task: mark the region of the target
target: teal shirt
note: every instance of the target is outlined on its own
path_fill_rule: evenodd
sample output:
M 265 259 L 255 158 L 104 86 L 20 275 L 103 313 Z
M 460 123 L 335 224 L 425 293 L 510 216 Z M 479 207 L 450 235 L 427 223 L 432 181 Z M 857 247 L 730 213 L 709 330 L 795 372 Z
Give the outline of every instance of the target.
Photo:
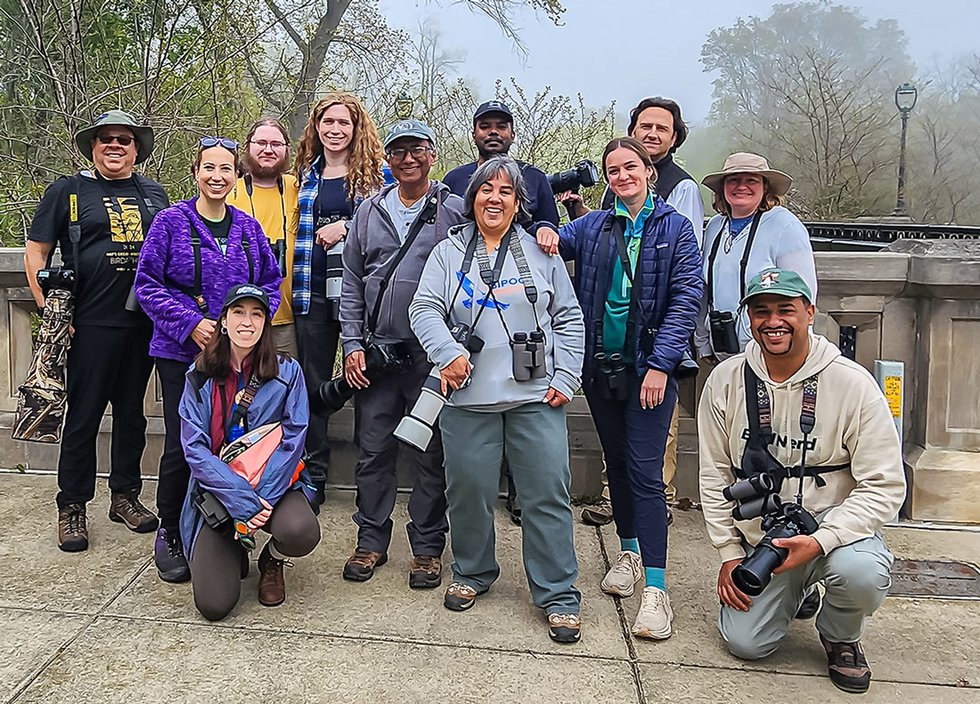
M 620 258 L 617 254 L 614 259 L 609 291 L 606 300 L 603 324 L 603 344 L 607 354 L 618 352 L 623 354 L 626 362 L 634 362 L 634 350 L 632 344 L 626 349 L 626 331 L 631 293 L 630 280 L 625 276 Z M 628 210 L 618 197 L 615 199 L 614 212 L 617 217 L 624 217 L 627 223 L 625 234 L 626 248 L 632 272 L 636 271 L 641 242 L 645 221 L 654 212 L 654 201 L 651 193 L 634 220 Z

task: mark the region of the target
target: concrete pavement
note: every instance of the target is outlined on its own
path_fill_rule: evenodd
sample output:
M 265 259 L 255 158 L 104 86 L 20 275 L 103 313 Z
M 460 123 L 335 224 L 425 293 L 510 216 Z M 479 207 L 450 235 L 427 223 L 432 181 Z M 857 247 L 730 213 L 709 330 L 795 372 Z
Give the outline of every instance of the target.
M 562 647 L 549 641 L 544 617 L 531 604 L 520 560 L 520 530 L 499 514 L 496 538 L 502 577 L 471 611 L 459 615 L 441 607 L 442 591 L 414 592 L 406 587 L 410 556 L 404 534 L 405 504 L 400 500 L 390 561 L 366 584 L 345 583 L 339 572 L 355 541 L 352 494 L 332 491 L 320 520 L 324 538 L 315 553 L 286 570 L 288 596 L 285 605 L 270 609 L 256 603 L 256 566 L 243 584 L 242 602 L 222 624 L 208 624 L 194 609 L 189 585 L 167 585 L 157 578 L 151 560 L 152 536 L 135 535 L 106 518 L 108 500 L 103 482 L 89 510 L 90 550 L 74 555 L 58 551 L 54 477 L 0 474 L 0 561 L 4 574 L 0 597 L 0 702 L 487 702 L 751 702 L 760 704 L 856 701 L 832 687 L 825 673 L 825 659 L 811 621 L 797 623 L 779 652 L 767 660 L 745 664 L 728 655 L 715 630 L 717 558 L 705 535 L 700 513 L 677 511 L 671 535 L 669 583 L 675 614 L 675 635 L 665 643 L 637 642 L 628 635 L 640 596 L 620 601 L 602 595 L 597 585 L 619 543 L 610 526 L 601 530 L 575 525 L 583 596 L 583 642 Z M 873 620 L 863 641 L 876 676 L 871 690 L 860 702 L 980 702 L 980 660 L 976 656 L 980 609 L 978 602 L 889 598 Z M 885 536 L 897 556 L 980 562 L 980 534 L 888 529 Z M 156 486 L 149 482 L 143 494 L 151 498 Z

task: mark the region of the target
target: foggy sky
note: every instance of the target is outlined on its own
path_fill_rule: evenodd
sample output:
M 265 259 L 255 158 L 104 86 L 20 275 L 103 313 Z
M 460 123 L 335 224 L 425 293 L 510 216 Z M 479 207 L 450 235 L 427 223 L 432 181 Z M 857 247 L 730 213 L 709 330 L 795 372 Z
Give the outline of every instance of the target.
M 733 25 L 738 17 L 768 16 L 774 3 L 766 0 L 664 2 L 660 0 L 564 0 L 563 26 L 558 27 L 527 9 L 518 14 L 522 38 L 529 52 L 524 62 L 513 45 L 490 20 L 459 6 L 440 7 L 424 0 L 381 0 L 380 7 L 393 25 L 413 32 L 420 21 L 433 21 L 441 28 L 446 49 L 464 49 L 466 60 L 458 69 L 459 75 L 473 81 L 488 100 L 492 96 L 493 80 L 517 76 L 520 84 L 532 93 L 550 85 L 556 93 L 572 95 L 581 91 L 587 105 L 598 106 L 617 100 L 617 114 L 624 115 L 639 98 L 656 93 L 678 100 L 688 121 L 702 121 L 711 106 L 712 75 L 703 72 L 699 59 L 703 43 L 714 28 Z M 921 74 L 957 55 L 980 53 L 980 5 L 974 0 L 932 0 L 924 3 L 905 0 L 857 0 L 843 4 L 858 8 L 869 20 L 896 19 L 908 37 L 910 54 Z

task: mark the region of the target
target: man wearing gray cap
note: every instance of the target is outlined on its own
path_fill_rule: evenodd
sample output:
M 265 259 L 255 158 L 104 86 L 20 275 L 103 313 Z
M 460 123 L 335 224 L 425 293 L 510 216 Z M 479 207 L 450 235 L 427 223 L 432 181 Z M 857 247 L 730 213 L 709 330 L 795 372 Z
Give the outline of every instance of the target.
M 385 187 L 356 210 L 344 251 L 344 273 L 340 312 L 345 378 L 355 390 L 355 413 L 360 456 L 355 472 L 358 535 L 355 551 L 345 565 L 342 576 L 351 581 L 366 581 L 373 576 L 375 568 L 385 563 L 393 526 L 391 516 L 396 496 L 396 463 L 399 447 L 392 432 L 417 398 L 431 367 L 408 322 L 408 307 L 416 292 L 422 269 L 434 245 L 446 238 L 449 228 L 462 222 L 463 200 L 443 184 L 428 178 L 436 157 L 435 138 L 429 126 L 410 118 L 392 126 L 382 144 L 396 184 Z M 414 484 L 408 507 L 410 521 L 406 529 L 414 558 L 409 573 L 410 588 L 437 588 L 441 583 L 441 559 L 448 529 L 441 439 L 435 435 L 424 453 L 409 448 Z M 378 368 L 374 360 L 397 358 L 406 354 L 411 358 L 404 370 Z
M 134 173 L 133 167 L 149 158 L 154 144 L 153 129 L 139 124 L 126 112 L 111 109 L 74 136 L 79 151 L 94 164 L 94 169 L 58 179 L 47 188 L 33 219 L 25 248 L 25 271 L 36 303 L 43 308 L 46 299 L 37 281 L 37 272 L 47 266 L 55 245 L 59 246 L 64 267 L 75 271 L 73 337 L 67 360 L 67 410 L 58 467 L 59 548 L 70 553 L 88 549 L 86 503 L 94 498 L 97 465 L 96 442 L 103 413 L 111 402 L 113 415 L 109 485 L 111 492 L 109 518 L 139 533 L 156 530 L 157 518 L 138 500 L 142 486 L 140 466 L 145 443 L 146 422 L 142 403 L 153 364 L 147 352 L 152 328 L 149 320 L 130 300 L 139 252 L 153 216 L 170 203 L 159 183 Z

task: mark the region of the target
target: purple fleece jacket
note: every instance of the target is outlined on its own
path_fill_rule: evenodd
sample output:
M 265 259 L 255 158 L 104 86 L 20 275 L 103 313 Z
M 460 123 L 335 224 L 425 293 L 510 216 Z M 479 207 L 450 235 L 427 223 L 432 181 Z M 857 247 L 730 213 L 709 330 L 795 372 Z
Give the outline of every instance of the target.
M 154 325 L 150 348 L 151 356 L 190 363 L 200 350 L 189 335 L 204 317 L 192 297 L 183 291 L 194 289 L 195 267 L 191 236 L 191 222 L 201 238 L 201 270 L 202 292 L 207 304 L 209 318 L 218 319 L 227 291 L 232 287 L 249 281 L 249 265 L 242 243 L 244 238 L 249 243 L 254 269 L 253 283 L 261 287 L 268 293 L 273 315 L 280 302 L 279 289 L 281 278 L 277 261 L 259 223 L 246 213 L 229 206 L 232 218 L 225 255 L 195 208 L 196 197 L 189 200 L 181 201 L 162 211 L 155 217 L 140 252 L 135 282 L 136 294 L 140 304 Z

